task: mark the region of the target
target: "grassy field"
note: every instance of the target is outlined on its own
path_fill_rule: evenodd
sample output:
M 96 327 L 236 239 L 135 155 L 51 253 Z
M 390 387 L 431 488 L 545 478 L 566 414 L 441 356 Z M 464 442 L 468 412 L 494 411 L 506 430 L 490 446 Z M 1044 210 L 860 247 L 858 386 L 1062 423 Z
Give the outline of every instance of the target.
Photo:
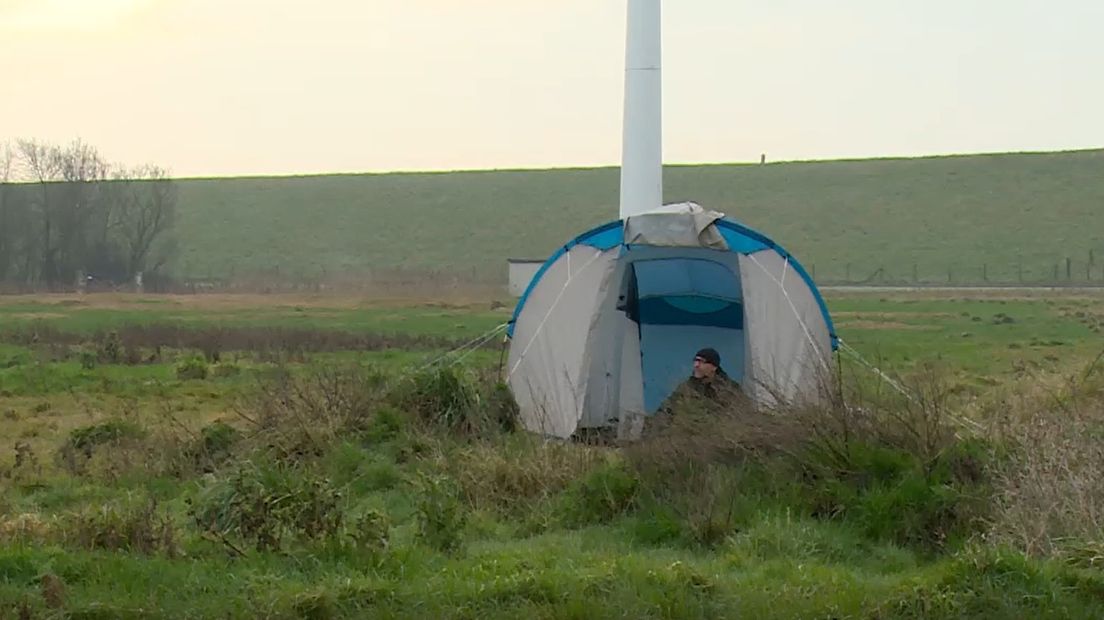
M 1104 150 L 1066 153 L 987 155 L 917 159 L 669 167 L 665 173 L 666 201 L 692 200 L 726 213 L 770 235 L 796 254 L 820 281 L 862 281 L 885 269 L 874 280 L 946 283 L 1005 281 L 1047 282 L 1066 279 L 1066 257 L 1074 280 L 1086 279 L 1090 251 L 1094 251 L 1093 280 L 1104 281 Z M 245 278 L 259 274 L 284 278 L 331 279 L 345 275 L 363 280 L 369 272 L 397 269 L 444 271 L 470 279 L 505 281 L 507 257 L 542 257 L 590 226 L 616 218 L 618 169 L 595 169 L 182 180 L 180 187 L 178 275 L 191 278 Z
M 854 413 L 853 444 L 823 441 L 781 421 L 768 444 L 726 426 L 709 432 L 748 448 L 737 460 L 688 458 L 677 442 L 631 449 L 541 442 L 509 428 L 509 406 L 494 385 L 500 340 L 452 365 L 424 371 L 427 362 L 506 321 L 511 308 L 485 303 L 433 303 L 316 296 L 140 296 L 116 295 L 0 297 L 0 614 L 37 618 L 326 618 L 335 617 L 550 618 L 1067 618 L 1104 616 L 1104 579 L 1098 564 L 1104 528 L 1093 516 L 1104 504 L 1102 459 L 1092 441 L 1104 428 L 1104 384 L 1092 362 L 1104 346 L 1104 295 L 896 293 L 835 295 L 828 299 L 841 337 L 871 363 L 896 374 L 920 400 L 915 410 L 892 394 L 871 397 L 872 374 L 844 357 L 849 389 L 863 390 L 873 414 Z M 976 422 L 967 428 L 952 422 L 965 415 Z M 817 423 L 840 423 L 828 411 Z

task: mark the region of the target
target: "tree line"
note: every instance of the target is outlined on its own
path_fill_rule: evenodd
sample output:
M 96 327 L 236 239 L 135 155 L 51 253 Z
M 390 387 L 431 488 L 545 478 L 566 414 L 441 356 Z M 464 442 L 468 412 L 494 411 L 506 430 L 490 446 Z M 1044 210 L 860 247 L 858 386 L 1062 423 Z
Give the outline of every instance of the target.
M 177 208 L 177 187 L 165 169 L 151 165 L 131 167 L 109 163 L 96 148 L 79 140 L 64 146 L 33 140 L 0 143 L 0 283 L 28 287 L 61 288 L 74 284 L 82 274 L 115 283 L 132 282 L 138 274 L 155 277 L 164 270 L 176 246 L 172 233 Z

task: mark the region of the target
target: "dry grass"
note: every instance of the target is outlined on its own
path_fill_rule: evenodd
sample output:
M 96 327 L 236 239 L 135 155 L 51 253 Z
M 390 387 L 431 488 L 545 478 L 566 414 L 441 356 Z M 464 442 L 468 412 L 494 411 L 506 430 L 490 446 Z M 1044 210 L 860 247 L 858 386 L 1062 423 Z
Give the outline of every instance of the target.
M 1104 548 L 1104 371 L 1099 360 L 1078 375 L 1039 377 L 1029 388 L 997 404 L 998 410 L 991 412 L 990 425 L 1009 447 L 1008 459 L 997 468 L 997 488 L 999 509 L 989 536 L 1036 555 L 1067 554 L 1080 555 L 1078 550 L 1091 549 L 1089 561 L 1096 564 L 1100 559 L 1098 552 Z
M 518 515 L 530 510 L 533 505 L 559 494 L 573 482 L 582 478 L 596 467 L 611 458 L 611 451 L 607 449 L 523 436 L 505 445 L 498 443 L 476 443 L 447 452 L 439 451 L 436 456 L 437 465 L 454 477 L 462 487 L 465 499 L 473 509 L 492 511 L 508 515 Z

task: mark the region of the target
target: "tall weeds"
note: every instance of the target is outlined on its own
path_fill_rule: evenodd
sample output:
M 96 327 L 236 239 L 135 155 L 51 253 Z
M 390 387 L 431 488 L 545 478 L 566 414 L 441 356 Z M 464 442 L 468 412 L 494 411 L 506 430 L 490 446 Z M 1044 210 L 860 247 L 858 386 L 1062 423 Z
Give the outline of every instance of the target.
M 1104 368 L 1095 362 L 1073 377 L 1048 376 L 1034 377 L 1016 393 L 998 402 L 990 413 L 990 423 L 1008 447 L 1000 466 L 996 468 L 998 511 L 990 532 L 994 539 L 1012 544 L 1030 554 L 1041 555 L 1062 554 L 1080 563 L 1104 564 Z

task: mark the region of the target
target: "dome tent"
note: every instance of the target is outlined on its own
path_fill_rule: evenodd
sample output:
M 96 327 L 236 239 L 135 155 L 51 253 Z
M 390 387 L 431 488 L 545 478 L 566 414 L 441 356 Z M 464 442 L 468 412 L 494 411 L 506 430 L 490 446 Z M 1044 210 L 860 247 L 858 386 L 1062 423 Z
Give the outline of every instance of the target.
M 827 307 L 808 274 L 792 256 L 767 237 L 724 216 L 693 203 L 681 203 L 625 217 L 590 230 L 558 249 L 541 267 L 518 302 L 508 328 L 509 346 L 507 380 L 518 403 L 523 427 L 541 434 L 565 438 L 584 428 L 607 427 L 653 414 L 688 375 L 694 351 L 707 346 L 720 351 L 724 369 L 757 404 L 774 404 L 780 400 L 796 403 L 818 400 L 837 341 Z

